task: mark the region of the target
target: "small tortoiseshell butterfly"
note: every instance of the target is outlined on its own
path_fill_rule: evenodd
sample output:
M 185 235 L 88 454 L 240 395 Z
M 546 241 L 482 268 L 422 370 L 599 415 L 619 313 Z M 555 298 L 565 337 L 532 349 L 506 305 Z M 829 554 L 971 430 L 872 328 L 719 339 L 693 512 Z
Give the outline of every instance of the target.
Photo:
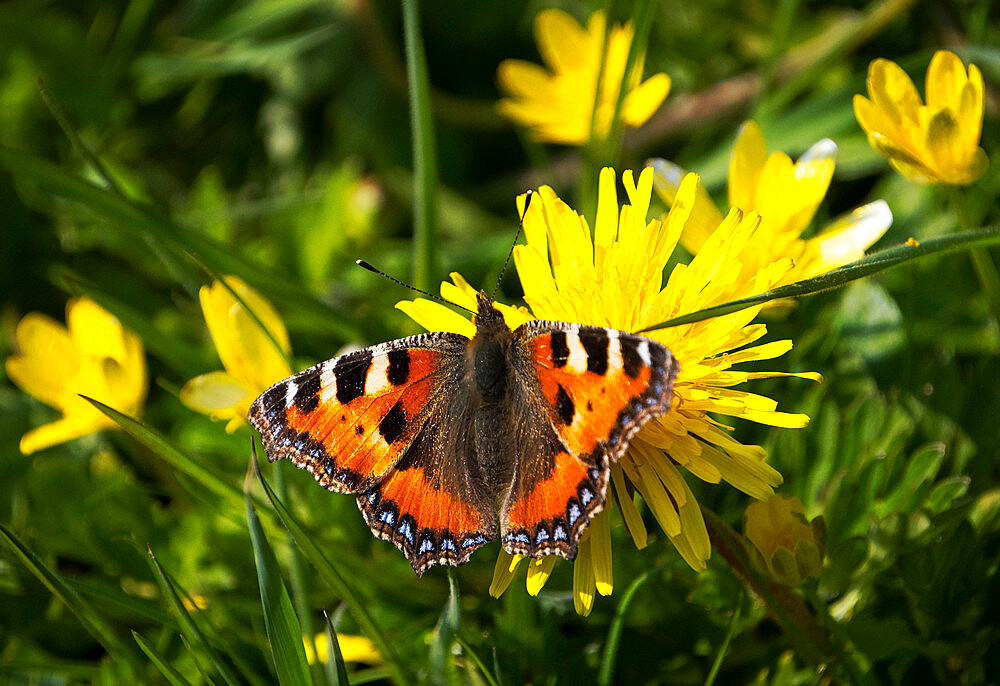
M 480 292 L 473 339 L 454 333 L 427 333 L 384 343 L 326 361 L 274 385 L 253 402 L 248 418 L 261 433 L 270 461 L 286 457 L 331 491 L 355 494 L 361 512 L 374 534 L 393 543 L 404 553 L 418 575 L 434 564 L 463 565 L 475 549 L 499 535 L 505 552 L 533 557 L 555 554 L 573 560 L 580 537 L 593 515 L 605 505 L 610 465 L 624 454 L 629 440 L 646 421 L 669 410 L 678 364 L 666 347 L 646 337 L 600 327 L 548 321 L 529 321 L 512 331 L 484 292 Z

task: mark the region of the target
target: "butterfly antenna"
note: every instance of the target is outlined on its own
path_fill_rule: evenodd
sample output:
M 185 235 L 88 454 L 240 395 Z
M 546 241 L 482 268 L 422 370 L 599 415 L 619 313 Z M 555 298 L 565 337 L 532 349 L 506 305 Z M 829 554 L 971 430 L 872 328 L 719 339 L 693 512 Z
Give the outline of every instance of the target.
M 526 192 L 524 208 L 519 218 L 519 223 L 510 249 L 497 280 L 496 284 L 490 296 L 490 300 L 493 301 L 500 284 L 510 261 L 514 248 L 516 247 L 517 241 L 523 228 L 523 223 L 534 193 L 531 189 Z
M 363 260 L 356 260 L 357 265 L 367 270 L 382 276 L 395 283 L 408 289 L 429 297 L 446 305 L 457 307 L 473 314 L 477 314 L 476 312 L 455 303 L 446 300 L 439 296 L 408 284 L 380 270 Z

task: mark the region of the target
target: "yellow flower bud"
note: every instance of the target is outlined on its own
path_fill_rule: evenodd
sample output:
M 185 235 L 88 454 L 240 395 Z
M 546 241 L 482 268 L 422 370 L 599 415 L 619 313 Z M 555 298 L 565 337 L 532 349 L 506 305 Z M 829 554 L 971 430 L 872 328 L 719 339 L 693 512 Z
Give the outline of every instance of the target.
M 746 510 L 744 516 L 744 533 L 751 545 L 747 547 L 752 562 L 762 571 L 770 575 L 775 581 L 790 586 L 797 585 L 807 578 L 819 576 L 825 547 L 825 527 L 822 517 L 817 517 L 810 521 L 806 518 L 802 502 L 794 496 L 776 493 L 766 500 L 752 503 Z

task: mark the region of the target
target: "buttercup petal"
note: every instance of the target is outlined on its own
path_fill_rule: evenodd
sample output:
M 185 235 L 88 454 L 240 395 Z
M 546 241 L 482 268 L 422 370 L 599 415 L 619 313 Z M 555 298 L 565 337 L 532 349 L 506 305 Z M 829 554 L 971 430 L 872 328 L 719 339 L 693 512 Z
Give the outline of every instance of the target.
M 69 301 L 67 305 L 67 322 L 69 331 L 75 345 L 81 356 L 96 359 L 109 357 L 123 364 L 127 357 L 124 330 L 116 318 L 88 298 L 77 298 Z
M 246 400 L 254 391 L 238 380 L 223 371 L 216 371 L 198 376 L 188 381 L 180 391 L 180 398 L 183 403 L 192 409 L 205 414 L 215 414 L 228 409 Z
M 28 313 L 18 324 L 14 333 L 20 353 L 6 360 L 6 371 L 11 380 L 26 392 L 45 403 L 58 409 L 65 405 L 66 386 L 67 380 L 73 378 L 79 373 L 80 365 L 79 353 L 66 328 L 47 316 L 39 313 Z
M 27 455 L 89 434 L 115 425 L 109 420 L 103 418 L 99 413 L 86 415 L 76 413 L 55 421 L 30 430 L 21 437 L 19 448 L 22 454 Z

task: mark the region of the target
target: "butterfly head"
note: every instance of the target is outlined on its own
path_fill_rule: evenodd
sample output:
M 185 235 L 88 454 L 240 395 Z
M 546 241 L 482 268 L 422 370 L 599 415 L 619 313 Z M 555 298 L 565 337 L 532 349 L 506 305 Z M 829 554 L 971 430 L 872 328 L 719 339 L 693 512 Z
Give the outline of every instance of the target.
M 474 319 L 478 332 L 489 332 L 503 330 L 509 330 L 504 320 L 502 313 L 494 307 L 491 299 L 484 291 L 480 291 L 477 297 L 478 311 Z

